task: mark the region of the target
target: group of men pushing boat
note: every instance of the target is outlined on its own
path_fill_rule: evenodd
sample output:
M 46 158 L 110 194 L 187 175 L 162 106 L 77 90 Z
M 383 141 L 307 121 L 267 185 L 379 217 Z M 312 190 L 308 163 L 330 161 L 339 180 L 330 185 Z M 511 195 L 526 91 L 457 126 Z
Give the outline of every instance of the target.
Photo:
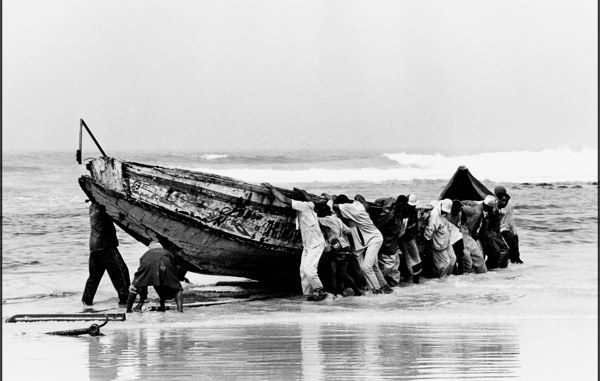
M 325 299 L 329 295 L 358 296 L 369 292 L 374 294 L 389 293 L 404 279 L 418 283 L 423 272 L 439 277 L 470 272 L 483 273 L 493 269 L 506 267 L 508 262 L 521 263 L 512 202 L 504 187 L 499 186 L 481 202 L 468 202 L 446 199 L 433 202 L 420 210 L 420 219 L 416 194 L 401 195 L 396 198 L 382 198 L 370 203 L 358 194 L 351 200 L 345 195 L 331 196 L 325 193 L 320 197 L 313 197 L 303 190 L 295 188 L 291 199 L 270 184 L 264 183 L 276 199 L 296 210 L 296 225 L 301 234 L 303 249 L 300 264 L 301 289 L 307 300 L 318 301 Z M 155 239 L 150 243 L 148 251 L 140 258 L 140 265 L 131 283 L 127 267 L 117 248 L 118 242 L 113 224 L 102 205 L 92 203 L 89 210 L 91 223 L 89 273 L 82 298 L 83 305 L 91 305 L 102 276 L 107 271 L 119 297 L 119 305 L 126 307 L 128 312 L 139 311 L 146 300 L 148 287 L 153 286 L 160 298 L 160 310 L 165 310 L 165 300 L 175 299 L 178 311 L 183 312 L 183 298 L 181 281 L 188 281 L 176 263 L 177 259 Z M 138 294 L 139 302 L 133 309 Z
M 269 183 L 263 183 L 279 201 L 293 208 L 297 213 L 296 223 L 301 232 L 303 249 L 300 266 L 301 288 L 308 301 L 321 301 L 329 294 L 348 296 L 353 295 L 391 293 L 401 280 L 401 258 L 406 272 L 404 278 L 419 284 L 420 273 L 425 269 L 435 276 L 459 275 L 467 272 L 484 273 L 488 270 L 507 267 L 509 260 L 514 263 L 521 263 L 513 211 L 513 204 L 504 187 L 495 187 L 495 196 L 489 195 L 481 202 L 465 202 L 447 199 L 434 202 L 426 209 L 430 213 L 423 226 L 419 226 L 416 194 L 401 195 L 396 198 L 383 198 L 369 204 L 361 195 L 356 195 L 352 201 L 345 195 L 331 196 L 325 193 L 318 197 L 313 197 L 303 190 L 295 188 L 292 198 L 287 197 Z M 432 259 L 430 268 L 424 267 L 421 258 L 422 251 L 427 251 Z M 423 250 L 419 250 L 418 240 L 426 241 Z

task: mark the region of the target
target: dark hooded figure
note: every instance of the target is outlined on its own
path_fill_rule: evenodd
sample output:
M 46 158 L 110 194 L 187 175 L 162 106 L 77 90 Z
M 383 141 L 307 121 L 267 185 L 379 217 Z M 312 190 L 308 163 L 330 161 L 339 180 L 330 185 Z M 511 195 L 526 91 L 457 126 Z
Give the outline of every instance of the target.
M 173 256 L 169 251 L 165 250 L 158 241 L 154 241 L 149 244 L 148 250 L 140 259 L 140 265 L 134 276 L 129 292 L 127 303 L 127 312 L 131 312 L 137 295 L 141 296 L 137 306 L 132 310 L 140 311 L 147 297 L 149 286 L 153 286 L 159 297 L 161 311 L 165 311 L 165 301 L 169 299 L 175 299 L 178 311 L 183 313 L 183 289 L 179 280 L 178 269 Z

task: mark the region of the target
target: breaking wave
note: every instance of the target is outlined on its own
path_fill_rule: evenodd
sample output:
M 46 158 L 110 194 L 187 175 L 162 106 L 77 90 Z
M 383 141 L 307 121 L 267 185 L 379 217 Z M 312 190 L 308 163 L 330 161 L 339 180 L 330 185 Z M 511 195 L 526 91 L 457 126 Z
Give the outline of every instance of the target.
M 228 155 L 220 154 L 203 154 L 199 156 L 202 159 L 209 160 L 213 160 L 217 159 L 226 158 L 228 157 Z
M 555 149 L 547 149 L 535 152 L 531 151 L 498 152 L 459 156 L 446 157 L 438 154 L 430 155 L 415 155 L 403 153 L 385 154 L 389 159 L 397 161 L 400 165 L 414 165 L 420 169 L 426 179 L 445 178 L 459 166 L 464 165 L 479 179 L 488 179 L 492 181 L 521 182 L 530 181 L 588 181 L 597 180 L 598 165 L 597 163 L 598 153 L 597 149 L 585 148 L 578 152 L 573 151 L 568 148 L 563 147 Z
M 240 163 L 234 163 L 228 168 L 197 167 L 192 169 L 206 172 L 210 172 L 251 182 L 301 183 L 310 182 L 349 182 L 360 181 L 373 182 L 417 180 L 448 180 L 460 165 L 464 165 L 481 181 L 486 180 L 494 182 L 526 182 L 597 181 L 598 166 L 597 161 L 598 153 L 597 149 L 585 148 L 578 152 L 565 148 L 556 148 L 536 152 L 530 151 L 498 152 L 459 156 L 444 156 L 438 153 L 430 154 L 385 153 L 379 156 L 395 163 L 391 166 L 379 167 L 371 159 L 365 167 L 359 167 L 360 162 L 353 161 L 347 168 L 336 166 L 311 164 L 292 168 L 283 168 L 277 163 L 272 163 L 271 168 L 265 166 L 250 168 Z

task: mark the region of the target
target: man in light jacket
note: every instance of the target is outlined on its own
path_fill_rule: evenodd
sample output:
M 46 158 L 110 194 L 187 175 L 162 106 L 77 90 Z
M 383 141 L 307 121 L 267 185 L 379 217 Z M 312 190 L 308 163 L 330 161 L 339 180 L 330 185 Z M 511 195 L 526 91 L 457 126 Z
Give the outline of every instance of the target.
M 394 292 L 386 282 L 377 262 L 379 251 L 383 243 L 383 238 L 381 233 L 373 223 L 369 215 L 360 201 L 356 200 L 352 201 L 345 195 L 340 195 L 328 202 L 328 204 L 333 205 L 333 210 L 341 216 L 349 221 L 349 226 L 351 230 L 354 244 L 354 254 L 359 258 L 359 262 L 369 286 L 374 294 L 389 293 Z
M 433 260 L 439 277 L 441 277 L 452 274 L 456 259 L 453 249 L 450 243 L 450 234 L 447 216 L 451 212 L 452 204 L 452 200 L 445 199 L 440 202 L 437 202 L 432 210 L 424 232 L 425 239 L 432 241 L 433 256 Z

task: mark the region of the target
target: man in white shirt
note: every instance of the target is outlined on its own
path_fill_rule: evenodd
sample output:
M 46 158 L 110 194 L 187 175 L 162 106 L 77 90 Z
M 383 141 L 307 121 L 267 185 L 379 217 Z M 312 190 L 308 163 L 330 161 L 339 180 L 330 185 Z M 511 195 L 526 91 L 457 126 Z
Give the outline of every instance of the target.
M 300 229 L 303 245 L 303 249 L 300 266 L 300 274 L 302 291 L 309 301 L 318 301 L 323 300 L 327 295 L 323 289 L 322 283 L 318 275 L 318 264 L 325 246 L 325 241 L 318 222 L 317 216 L 314 210 L 315 206 L 312 201 L 305 201 L 288 198 L 270 184 L 264 182 L 262 185 L 269 188 L 277 200 L 297 211 L 297 225 Z M 297 192 L 299 198 L 307 199 L 308 193 L 298 190 Z
M 431 213 L 424 232 L 425 240 L 432 240 L 433 258 L 435 267 L 440 278 L 444 276 L 452 274 L 453 269 L 456 261 L 456 257 L 450 242 L 450 236 L 449 223 L 447 217 L 451 211 L 452 201 L 448 199 L 445 199 L 436 203 Z

